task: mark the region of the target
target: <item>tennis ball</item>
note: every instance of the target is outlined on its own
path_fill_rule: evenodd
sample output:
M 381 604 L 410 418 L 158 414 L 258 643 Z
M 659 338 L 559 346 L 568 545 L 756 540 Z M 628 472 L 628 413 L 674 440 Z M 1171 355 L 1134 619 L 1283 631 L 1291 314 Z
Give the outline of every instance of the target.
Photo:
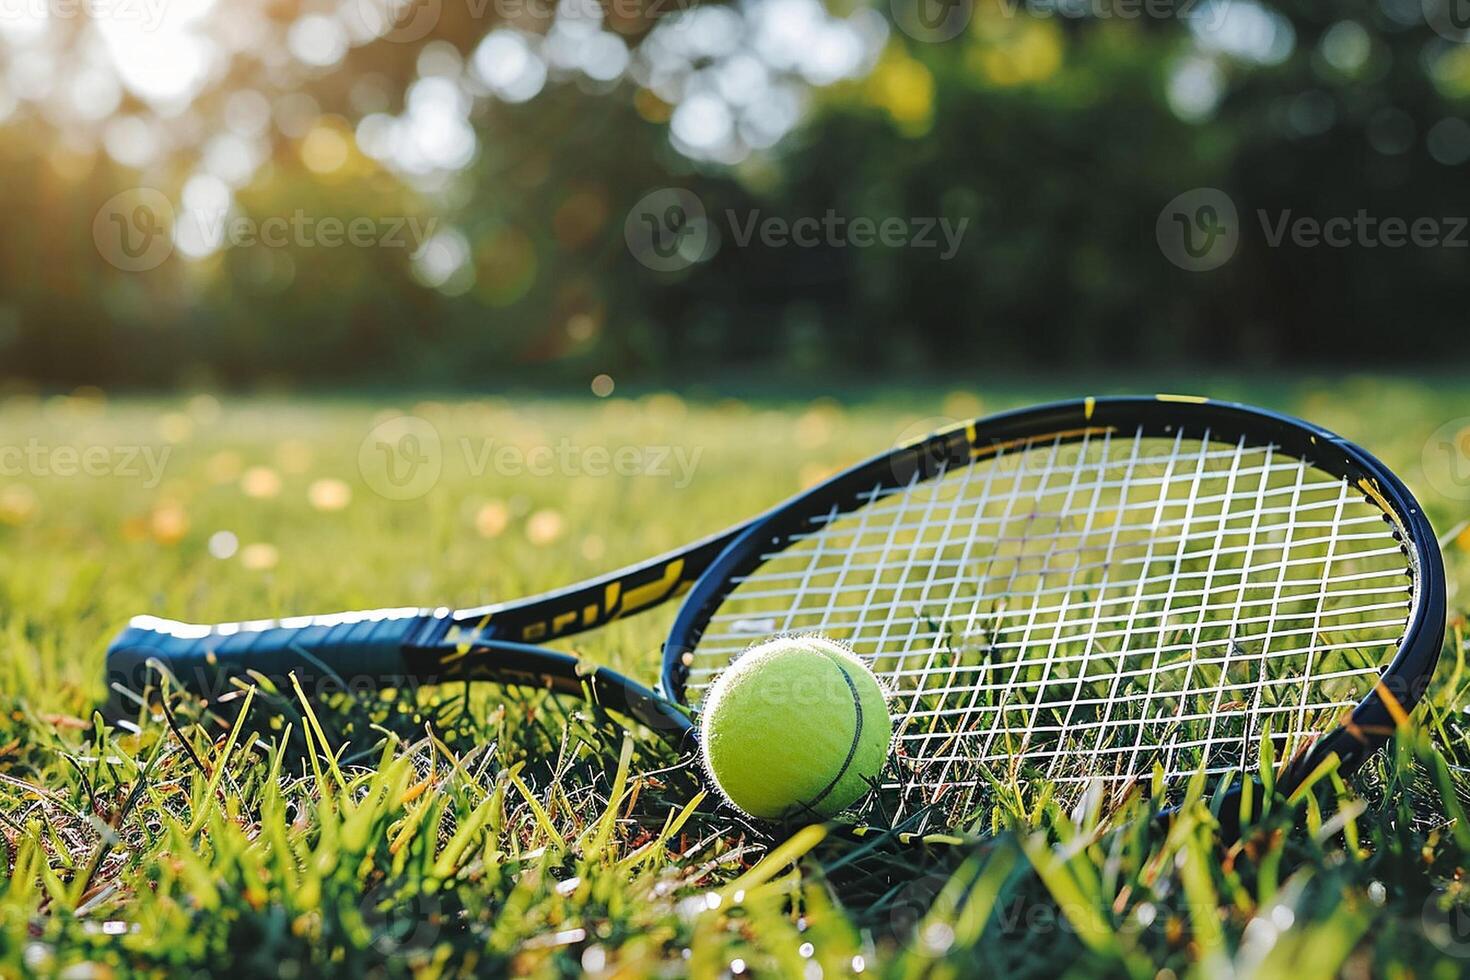
M 868 667 L 848 649 L 824 637 L 804 636 L 775 638 L 750 649 L 717 677 L 703 703 L 700 740 L 704 764 L 715 784 L 730 802 L 750 816 L 770 820 L 805 817 L 827 818 L 845 809 L 867 792 L 885 762 L 892 733 L 892 722 L 880 683 Z

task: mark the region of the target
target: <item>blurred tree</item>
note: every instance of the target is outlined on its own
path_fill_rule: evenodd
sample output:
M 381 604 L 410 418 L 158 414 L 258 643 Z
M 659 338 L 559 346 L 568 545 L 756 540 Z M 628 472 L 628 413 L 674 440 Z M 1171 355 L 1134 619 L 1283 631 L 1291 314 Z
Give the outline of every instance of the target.
M 611 370 L 669 376 L 742 364 L 784 364 L 794 370 L 963 370 L 965 365 L 1195 361 L 1267 364 L 1455 357 L 1460 347 L 1470 148 L 1470 39 L 1430 0 L 1131 3 L 1127 0 L 961 1 L 956 37 L 927 43 L 894 0 L 896 26 L 864 8 L 828 14 L 813 0 L 774 0 L 683 9 L 625 0 L 499 5 L 433 1 L 402 10 L 366 0 L 334 9 L 201 3 L 142 33 L 87 19 L 0 26 L 0 120 L 0 199 L 11 229 L 0 245 L 0 353 L 6 374 L 47 383 L 301 380 L 457 382 Z M 1158 230 L 1166 205 L 1212 187 L 1235 207 L 1235 246 L 1203 272 L 1182 268 Z M 689 192 L 705 247 L 686 261 L 649 268 L 627 237 L 676 213 L 640 214 L 652 191 Z M 154 213 L 120 190 L 158 188 L 173 213 L 171 244 L 153 264 L 118 255 L 117 233 L 144 241 Z M 1292 221 L 1351 220 L 1343 246 L 1292 241 Z M 1386 244 L 1384 219 L 1433 223 L 1434 244 Z M 815 245 L 773 244 L 762 228 L 821 227 Z M 367 220 L 361 241 L 329 233 Z M 886 244 L 869 231 L 888 221 L 900 229 Z M 265 244 L 262 231 L 285 224 L 284 238 Z

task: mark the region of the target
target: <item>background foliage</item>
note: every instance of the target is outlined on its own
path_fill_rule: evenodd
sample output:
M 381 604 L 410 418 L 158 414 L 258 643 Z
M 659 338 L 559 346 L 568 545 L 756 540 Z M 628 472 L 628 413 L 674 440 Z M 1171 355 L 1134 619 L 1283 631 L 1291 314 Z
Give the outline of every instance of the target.
M 0 62 L 12 94 L 1 102 L 0 354 L 5 374 L 45 383 L 475 380 L 611 373 L 666 378 L 733 365 L 915 370 L 972 363 L 1216 362 L 1268 365 L 1458 357 L 1466 238 L 1434 246 L 1272 247 L 1261 225 L 1283 217 L 1434 218 L 1446 235 L 1469 210 L 1470 50 L 1437 0 L 1134 2 L 1127 0 L 953 0 L 963 29 L 950 41 L 922 41 L 892 25 L 913 1 L 824 11 L 811 0 L 763 0 L 734 7 L 431 0 L 384 13 L 370 0 L 335 7 L 166 3 L 167 29 L 128 35 L 98 15 L 28 22 L 5 15 Z M 415 219 L 428 231 L 403 247 L 181 246 L 156 268 L 132 273 L 109 263 L 93 238 L 94 220 L 115 192 L 140 185 L 160 189 L 184 218 L 192 202 L 212 216 Z M 969 221 L 958 250 L 831 244 L 806 248 L 738 244 L 731 222 L 823 216 Z M 715 241 L 694 266 L 667 274 L 639 265 L 624 242 L 625 220 L 650 190 L 688 188 L 715 224 Z M 1206 186 L 1225 190 L 1239 209 L 1240 247 L 1212 272 L 1188 272 L 1168 262 L 1154 236 L 1161 209 L 1178 194 Z M 192 73 L 147 46 L 185 39 L 197 41 L 205 67 Z M 372 10 L 414 28 L 354 27 Z

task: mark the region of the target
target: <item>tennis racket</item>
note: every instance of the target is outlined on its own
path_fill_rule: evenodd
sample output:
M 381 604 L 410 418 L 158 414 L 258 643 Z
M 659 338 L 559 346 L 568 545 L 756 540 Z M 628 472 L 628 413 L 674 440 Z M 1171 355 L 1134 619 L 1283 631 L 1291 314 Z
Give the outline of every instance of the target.
M 1276 785 L 1287 792 L 1335 754 L 1344 773 L 1361 765 L 1423 696 L 1443 642 L 1446 610 L 1444 567 L 1430 524 L 1402 481 L 1365 451 L 1321 428 L 1272 412 L 1190 396 L 1086 398 L 963 423 L 869 459 L 741 526 L 621 571 L 534 598 L 467 610 L 396 609 L 206 627 L 140 617 L 121 633 L 107 655 L 112 683 L 137 689 L 151 659 L 200 694 L 230 690 L 230 678 L 254 671 L 272 678 L 366 677 L 386 683 L 482 680 L 588 695 L 675 740 L 689 737 L 713 677 L 749 647 L 775 634 L 821 633 L 845 643 L 867 661 L 892 692 L 896 740 L 879 787 L 886 811 L 899 815 L 938 805 L 953 817 L 974 811 L 999 784 L 1052 785 L 1063 800 L 1099 783 L 1119 793 L 1162 774 L 1166 789 L 1203 770 L 1212 783 L 1249 776 L 1266 742 L 1284 763 Z M 683 600 L 664 646 L 658 690 L 544 645 L 676 599 Z

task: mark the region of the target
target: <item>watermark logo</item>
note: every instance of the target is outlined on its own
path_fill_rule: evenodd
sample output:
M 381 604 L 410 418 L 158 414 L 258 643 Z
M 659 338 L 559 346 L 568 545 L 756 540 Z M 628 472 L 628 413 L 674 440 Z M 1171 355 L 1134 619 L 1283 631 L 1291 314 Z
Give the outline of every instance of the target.
M 376 493 L 387 500 L 406 501 L 420 498 L 429 492 L 439 481 L 443 468 L 443 444 L 437 428 L 430 421 L 417 416 L 403 415 L 386 420 L 373 428 L 360 444 L 358 460 L 359 470 L 365 482 Z
M 1426 23 L 1438 34 L 1446 39 L 1456 43 L 1470 43 L 1470 0 L 1422 0 L 1422 8 Z
M 1421 463 L 1426 481 L 1443 496 L 1456 500 L 1470 500 L 1470 417 L 1461 417 L 1446 422 L 1437 428 L 1425 443 L 1422 450 Z
M 1426 900 L 1422 910 L 1421 921 L 1425 936 L 1440 950 L 1453 956 L 1464 958 L 1470 956 L 1470 910 L 1462 902 L 1456 901 L 1444 891 L 1433 892 Z
M 928 43 L 941 43 L 955 38 L 966 29 L 972 19 L 974 11 L 973 0 L 891 0 L 890 9 L 895 24 L 905 34 L 918 41 Z
M 442 0 L 355 0 L 346 7 L 368 36 L 374 36 L 391 43 L 414 43 L 422 40 L 432 32 L 442 17 Z
M 174 208 L 165 195 L 153 188 L 137 187 L 125 190 L 111 197 L 95 214 L 92 230 L 94 242 L 101 256 L 114 267 L 126 272 L 143 272 L 158 268 L 173 252 L 172 229 L 176 219 Z
M 920 925 L 947 883 L 948 877 L 932 872 L 918 877 L 906 883 L 892 898 L 887 909 L 887 915 L 890 934 L 910 942 L 926 943 L 926 937 L 917 934 Z
M 1208 271 L 1220 267 L 1234 255 L 1239 242 L 1240 230 L 1237 210 L 1232 199 L 1222 191 L 1214 188 L 1198 188 L 1178 195 L 1168 203 L 1160 213 L 1156 222 L 1156 240 L 1163 254 L 1171 263 L 1187 271 Z
M 625 242 L 636 260 L 648 268 L 660 272 L 676 272 L 687 268 L 704 259 L 710 246 L 712 230 L 703 204 L 695 194 L 682 188 L 663 188 L 647 195 L 635 204 L 626 218 L 624 228 Z
M 371 944 L 374 950 L 385 957 L 391 958 L 429 949 L 438 941 L 446 920 L 445 910 L 436 895 L 427 894 L 415 885 L 394 888 L 386 881 L 366 890 L 359 904 L 359 911 L 372 936 Z
M 894 453 L 890 462 L 890 470 L 896 483 L 903 484 L 911 480 L 916 472 L 933 476 L 944 471 L 952 464 L 948 441 L 933 439 L 938 433 L 951 433 L 963 423 L 961 419 L 937 415 L 913 420 L 896 435 L 891 447 Z M 912 449 L 911 453 L 899 452 Z

